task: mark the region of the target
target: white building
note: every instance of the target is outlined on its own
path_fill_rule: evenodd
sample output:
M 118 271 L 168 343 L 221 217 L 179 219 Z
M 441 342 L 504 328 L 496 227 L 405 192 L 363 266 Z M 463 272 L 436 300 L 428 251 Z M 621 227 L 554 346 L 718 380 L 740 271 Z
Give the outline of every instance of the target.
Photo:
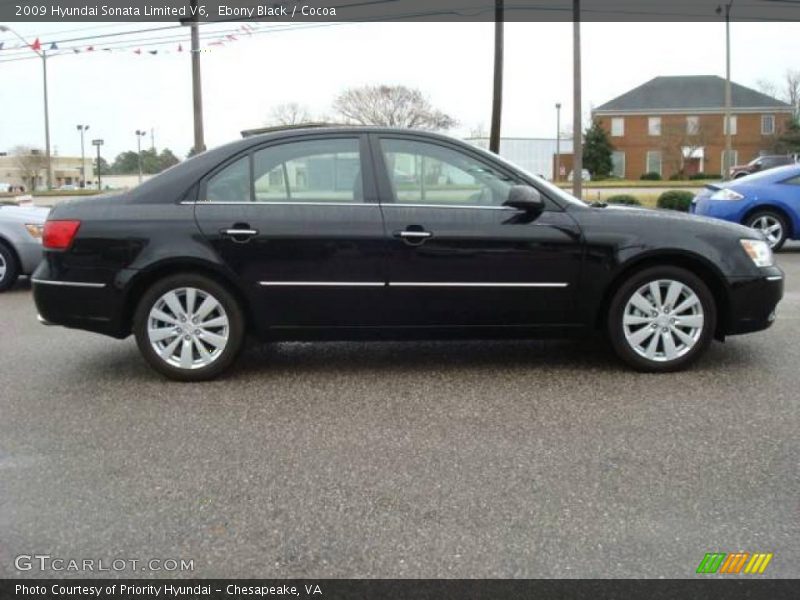
M 521 138 L 505 137 L 500 139 L 500 147 L 499 152 L 500 156 L 533 174 L 541 176 L 549 180 L 553 180 L 554 174 L 554 157 L 556 153 L 557 142 L 556 138 Z M 489 138 L 481 138 L 468 138 L 464 140 L 483 149 L 489 149 Z M 560 154 L 571 154 L 573 150 L 572 139 L 560 139 Z

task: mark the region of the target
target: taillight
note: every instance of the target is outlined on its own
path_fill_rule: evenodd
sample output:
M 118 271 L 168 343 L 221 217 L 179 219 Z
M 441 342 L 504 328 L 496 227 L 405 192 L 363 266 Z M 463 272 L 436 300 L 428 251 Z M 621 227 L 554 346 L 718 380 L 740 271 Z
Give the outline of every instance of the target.
M 47 249 L 58 250 L 65 250 L 71 245 L 80 226 L 80 220 L 46 220 L 43 235 L 43 247 Z

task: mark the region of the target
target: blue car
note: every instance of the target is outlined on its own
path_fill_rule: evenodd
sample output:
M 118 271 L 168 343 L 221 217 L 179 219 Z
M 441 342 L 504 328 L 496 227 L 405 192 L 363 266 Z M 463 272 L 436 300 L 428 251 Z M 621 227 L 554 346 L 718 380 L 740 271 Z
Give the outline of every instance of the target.
M 800 165 L 795 164 L 749 175 L 732 181 L 709 184 L 695 196 L 690 211 L 698 215 L 717 218 L 745 225 L 763 232 L 773 250 L 779 250 L 787 239 L 800 239 Z

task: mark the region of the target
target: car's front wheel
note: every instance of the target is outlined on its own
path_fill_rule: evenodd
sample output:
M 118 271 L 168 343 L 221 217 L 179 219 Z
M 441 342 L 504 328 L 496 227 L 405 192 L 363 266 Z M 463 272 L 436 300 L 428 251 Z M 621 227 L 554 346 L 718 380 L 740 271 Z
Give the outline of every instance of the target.
M 757 230 L 764 234 L 771 248 L 775 251 L 779 250 L 786 241 L 788 233 L 786 222 L 783 216 L 773 211 L 763 210 L 755 213 L 749 216 L 745 224 L 749 227 Z
M 19 266 L 15 255 L 4 243 L 0 241 L 0 293 L 11 288 L 17 279 L 19 274 Z
M 134 332 L 139 349 L 150 365 L 169 378 L 182 381 L 200 381 L 214 378 L 230 366 L 240 351 L 245 337 L 243 313 L 235 297 L 223 285 L 203 275 L 186 274 L 170 276 L 157 282 L 147 290 L 140 301 L 134 319 Z
M 609 338 L 618 356 L 638 370 L 656 372 L 674 371 L 686 367 L 703 353 L 711 341 L 716 325 L 717 311 L 713 296 L 701 279 L 688 270 L 669 266 L 647 268 L 635 274 L 620 286 L 611 301 L 608 322 Z

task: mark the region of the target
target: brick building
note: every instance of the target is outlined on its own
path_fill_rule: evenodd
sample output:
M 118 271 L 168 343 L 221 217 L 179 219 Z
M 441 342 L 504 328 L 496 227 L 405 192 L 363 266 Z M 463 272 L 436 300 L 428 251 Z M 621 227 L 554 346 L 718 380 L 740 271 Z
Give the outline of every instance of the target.
M 698 173 L 721 174 L 723 170 L 725 145 L 725 79 L 715 76 L 675 76 L 656 78 L 596 108 L 591 115 L 608 131 L 615 150 L 613 155 L 614 175 L 627 179 L 637 179 L 644 173 L 655 172 L 666 178 L 682 171 L 686 176 Z M 732 154 L 729 166 L 747 162 L 759 155 L 771 153 L 778 138 L 785 129 L 793 114 L 792 106 L 758 91 L 732 83 L 732 115 L 731 122 Z

